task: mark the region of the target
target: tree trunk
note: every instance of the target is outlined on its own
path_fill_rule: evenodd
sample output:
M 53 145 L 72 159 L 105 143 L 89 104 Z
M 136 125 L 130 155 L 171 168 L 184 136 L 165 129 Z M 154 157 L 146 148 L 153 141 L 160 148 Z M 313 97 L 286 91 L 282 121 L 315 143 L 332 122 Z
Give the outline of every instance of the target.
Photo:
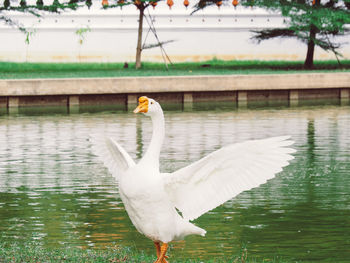
M 142 68 L 141 67 L 141 62 L 142 44 L 142 40 L 143 24 L 144 9 L 145 9 L 143 2 L 139 5 L 138 6 L 139 12 L 139 16 L 138 35 L 137 43 L 136 56 L 136 69 Z
M 314 54 L 315 44 L 314 40 L 316 36 L 316 29 L 314 25 L 311 25 L 309 36 L 307 52 L 306 59 L 304 63 L 304 68 L 308 69 L 312 69 L 313 67 Z
M 316 26 L 313 24 L 311 24 L 309 34 L 308 46 L 306 59 L 304 63 L 304 68 L 308 69 L 312 69 L 313 68 L 314 54 L 315 46 L 315 42 L 317 30 Z M 320 4 L 321 0 L 316 0 L 313 7 L 318 7 Z

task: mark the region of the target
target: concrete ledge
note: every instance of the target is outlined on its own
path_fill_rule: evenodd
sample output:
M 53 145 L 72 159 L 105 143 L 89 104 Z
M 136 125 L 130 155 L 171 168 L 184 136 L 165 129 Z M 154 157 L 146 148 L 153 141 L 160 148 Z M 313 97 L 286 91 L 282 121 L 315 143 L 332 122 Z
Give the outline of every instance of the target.
M 31 96 L 54 95 L 71 95 L 94 94 L 119 94 L 142 93 L 192 92 L 231 91 L 272 90 L 292 90 L 315 89 L 346 88 L 350 88 L 350 71 L 343 73 L 317 73 L 283 74 L 239 75 L 207 76 L 179 76 L 145 77 L 96 78 L 66 79 L 36 79 L 14 80 L 0 80 L 0 96 Z
M 269 106 L 292 106 L 305 105 L 305 103 L 346 105 L 350 105 L 350 73 L 320 73 L 257 75 L 202 76 L 145 77 L 106 78 L 92 79 L 52 79 L 0 80 L 0 108 L 8 108 L 8 112 L 16 112 L 16 109 L 27 107 L 60 107 L 65 106 L 69 112 L 78 112 L 85 107 L 96 106 L 111 107 L 123 110 L 130 110 L 136 107 L 138 97 L 144 95 L 151 97 L 159 101 L 165 107 L 177 107 L 175 109 L 192 110 L 195 105 L 218 101 L 228 103 L 230 107 Z

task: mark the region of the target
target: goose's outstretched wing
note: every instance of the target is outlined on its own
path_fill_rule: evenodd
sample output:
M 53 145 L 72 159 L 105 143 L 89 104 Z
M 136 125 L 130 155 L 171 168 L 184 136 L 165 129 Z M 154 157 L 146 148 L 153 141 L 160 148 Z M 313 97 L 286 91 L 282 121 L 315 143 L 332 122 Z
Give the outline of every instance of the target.
M 294 158 L 291 154 L 296 150 L 286 147 L 294 143 L 289 138 L 289 136 L 284 136 L 260 140 L 253 140 L 230 145 L 220 149 L 212 153 L 200 160 L 173 173 L 165 174 L 165 188 L 174 204 L 181 212 L 185 219 L 192 220 L 222 204 L 242 192 L 258 186 L 264 183 L 275 176 L 278 172 L 282 171 L 282 167 L 288 165 L 288 161 Z
M 131 167 L 135 165 L 135 163 L 128 153 L 114 140 L 110 138 L 102 136 L 91 136 L 92 147 L 93 153 L 96 154 L 108 169 L 111 174 L 118 180 L 121 173 L 122 173 Z

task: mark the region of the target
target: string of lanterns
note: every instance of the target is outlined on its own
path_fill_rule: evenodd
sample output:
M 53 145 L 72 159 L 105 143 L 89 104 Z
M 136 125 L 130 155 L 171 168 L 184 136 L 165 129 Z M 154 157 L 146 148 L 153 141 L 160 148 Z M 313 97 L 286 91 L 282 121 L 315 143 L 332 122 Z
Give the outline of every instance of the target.
M 157 3 L 159 1 L 154 0 L 156 1 L 149 1 L 149 3 L 154 9 L 157 5 Z M 174 4 L 173 0 L 167 0 L 167 4 L 169 7 L 170 10 Z M 190 4 L 189 0 L 184 0 L 183 3 L 183 5 L 187 8 Z M 239 3 L 239 1 L 237 0 L 233 0 L 232 3 L 232 5 L 236 8 Z M 219 0 L 215 2 L 219 9 L 220 8 L 222 4 L 222 0 Z M 102 6 L 108 6 L 108 0 L 102 0 Z M 117 3 L 122 5 L 125 4 L 125 0 L 118 0 Z M 134 0 L 134 3 L 136 6 L 141 4 L 140 1 L 141 0 Z

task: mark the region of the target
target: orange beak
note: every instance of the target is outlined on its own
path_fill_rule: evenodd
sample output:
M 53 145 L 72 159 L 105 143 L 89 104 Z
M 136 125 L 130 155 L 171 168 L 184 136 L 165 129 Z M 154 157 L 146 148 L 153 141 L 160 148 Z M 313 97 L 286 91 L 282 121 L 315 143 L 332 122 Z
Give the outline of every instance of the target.
M 139 105 L 137 107 L 133 112 L 136 113 L 147 113 L 148 111 L 148 104 L 149 102 L 147 97 L 145 96 L 143 96 L 139 98 Z

